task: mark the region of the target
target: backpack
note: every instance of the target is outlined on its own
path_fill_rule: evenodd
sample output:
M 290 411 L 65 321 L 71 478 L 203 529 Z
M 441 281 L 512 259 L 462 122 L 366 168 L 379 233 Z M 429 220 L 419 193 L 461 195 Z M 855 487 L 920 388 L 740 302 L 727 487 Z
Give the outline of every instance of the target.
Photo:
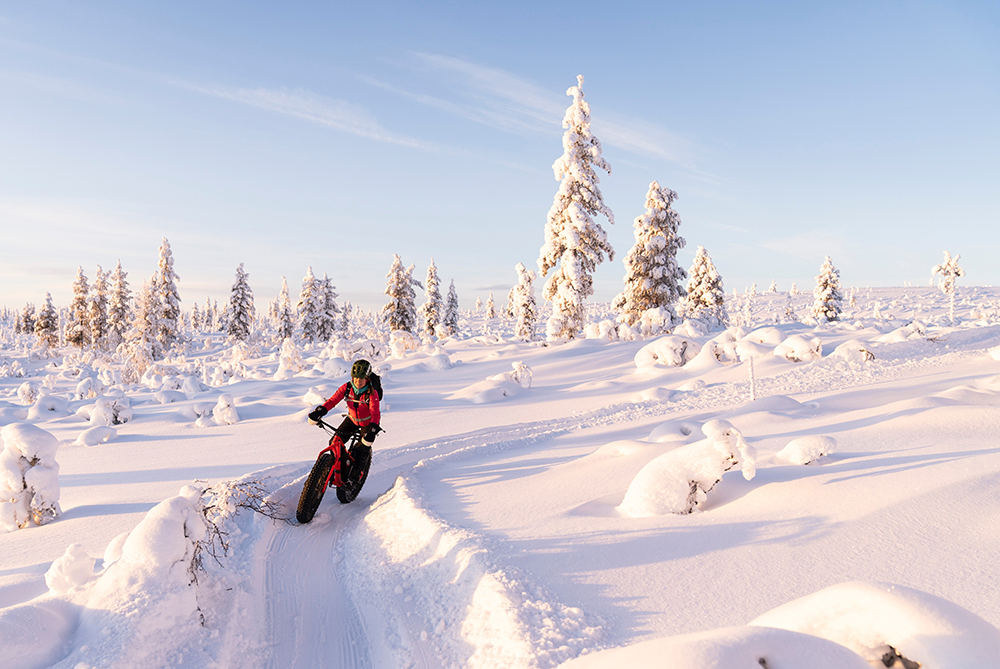
M 383 390 L 380 377 L 377 373 L 371 372 L 368 377 L 369 383 L 375 391 L 380 401 L 382 400 L 383 396 Z

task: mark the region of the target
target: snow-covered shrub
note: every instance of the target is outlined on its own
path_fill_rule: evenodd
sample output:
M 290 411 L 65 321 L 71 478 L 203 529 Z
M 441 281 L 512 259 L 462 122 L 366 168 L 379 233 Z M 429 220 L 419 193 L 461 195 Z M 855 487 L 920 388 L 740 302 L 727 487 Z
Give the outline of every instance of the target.
M 584 330 L 585 337 L 589 339 L 599 339 L 614 340 L 618 339 L 618 334 L 615 322 L 607 319 L 601 321 L 588 324 Z
M 7 377 L 18 378 L 22 378 L 27 375 L 27 371 L 19 360 L 14 360 L 4 357 L 0 357 L 0 378 Z
M 682 366 L 695 357 L 701 351 L 701 345 L 688 338 L 672 335 L 668 335 L 659 338 L 641 348 L 634 357 L 634 364 L 640 368 L 658 365 L 673 366 Z
M 510 380 L 526 388 L 530 388 L 532 380 L 532 369 L 522 361 L 517 361 L 512 363 L 512 370 L 509 374 Z
M 786 335 L 780 329 L 773 327 L 764 327 L 753 331 L 745 336 L 742 340 L 751 341 L 760 344 L 768 344 L 775 347 L 786 339 Z
M 411 333 L 404 330 L 394 330 L 390 335 L 389 347 L 392 357 L 397 359 L 401 359 L 405 357 L 407 351 L 417 351 L 421 345 L 420 339 Z
M 80 381 L 77 385 L 76 390 L 74 395 L 77 400 L 89 399 L 99 396 L 104 390 L 104 386 L 102 382 L 96 378 L 88 376 Z
M 96 559 L 88 555 L 82 544 L 76 543 L 69 546 L 63 556 L 55 560 L 45 574 L 45 582 L 52 594 L 61 595 L 84 585 L 94 578 L 95 574 L 94 570 Z
M 240 421 L 235 405 L 233 396 L 229 394 L 221 394 L 213 410 L 213 415 L 215 422 L 219 425 L 230 425 Z
M 46 420 L 69 415 L 68 406 L 66 401 L 52 395 L 44 394 L 39 396 L 28 412 L 27 418 L 31 421 L 40 420 Z
M 691 338 L 697 338 L 707 335 L 710 331 L 709 325 L 704 321 L 696 319 L 686 319 L 672 330 L 672 334 L 679 336 L 683 336 Z
M 37 383 L 29 381 L 25 381 L 17 388 L 17 395 L 22 404 L 27 405 L 25 406 L 34 404 L 40 394 L 40 387 Z
M 750 481 L 756 474 L 756 449 L 747 443 L 739 431 L 728 422 L 721 420 L 712 420 L 702 426 L 706 439 L 676 449 L 659 456 L 644 466 L 632 481 L 618 510 L 625 517 L 644 517 L 669 514 L 690 514 L 721 479 L 723 474 L 737 465 L 741 465 L 744 478 Z
M 202 392 L 208 390 L 208 387 L 200 381 L 198 377 L 194 376 L 187 376 L 183 378 L 180 389 L 185 395 L 189 399 Z
M 112 427 L 98 425 L 87 429 L 82 432 L 72 444 L 79 446 L 94 446 L 101 443 L 105 443 L 117 438 L 117 431 Z
M 882 335 L 875 340 L 880 343 L 897 343 L 913 339 L 918 339 L 924 337 L 927 331 L 926 326 L 921 321 L 915 320 L 905 325 L 900 327 L 886 334 Z
M 792 362 L 810 362 L 822 358 L 822 341 L 818 338 L 807 338 L 801 335 L 791 335 L 775 347 L 773 353 Z
M 638 319 L 638 327 L 643 336 L 648 337 L 666 333 L 670 331 L 675 321 L 675 315 L 672 308 L 657 307 L 643 311 Z
M 781 629 L 808 634 L 835 642 L 853 651 L 876 667 L 994 667 L 1000 654 L 1000 631 L 977 615 L 949 601 L 914 589 L 887 583 L 848 582 L 835 585 L 780 606 L 751 621 L 751 625 Z
M 274 377 L 275 380 L 285 380 L 306 369 L 300 350 L 295 344 L 291 337 L 286 337 L 282 343 L 279 356 L 279 365 Z
M 240 362 L 245 362 L 248 360 L 260 357 L 260 346 L 256 342 L 248 341 L 239 341 L 232 347 L 231 352 L 233 359 Z
M 112 390 L 106 395 L 98 399 L 90 415 L 90 422 L 92 426 L 108 426 L 122 424 L 131 420 L 133 416 L 130 399 L 119 390 Z
M 778 459 L 792 464 L 807 465 L 834 451 L 836 447 L 836 440 L 831 437 L 814 435 L 796 438 L 791 441 L 780 451 L 774 456 Z
M 841 344 L 831 353 L 830 358 L 843 360 L 847 362 L 858 363 L 869 362 L 875 360 L 875 355 L 869 350 L 871 346 L 857 340 L 850 340 Z
M 58 478 L 59 466 L 54 458 L 60 443 L 52 434 L 33 425 L 21 422 L 8 425 L 0 429 L 0 439 L 3 443 L 3 450 L 0 454 L 0 526 L 9 532 L 26 526 L 31 522 L 37 525 L 47 524 L 61 513 L 58 501 L 60 493 Z

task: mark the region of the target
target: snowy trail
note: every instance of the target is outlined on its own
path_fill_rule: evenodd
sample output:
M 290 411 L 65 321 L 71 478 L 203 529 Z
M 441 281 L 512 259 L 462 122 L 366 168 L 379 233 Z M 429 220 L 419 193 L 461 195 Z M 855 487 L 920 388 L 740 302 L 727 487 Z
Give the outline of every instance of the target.
M 271 652 L 264 666 L 276 669 L 334 666 L 346 669 L 366 669 L 372 666 L 367 650 L 369 645 L 362 623 L 343 588 L 335 556 L 335 547 L 344 527 L 358 512 L 351 513 L 345 508 L 337 508 L 331 516 L 329 511 L 320 515 L 308 526 L 274 524 L 267 539 L 258 545 L 256 590 L 265 625 L 267 646 Z

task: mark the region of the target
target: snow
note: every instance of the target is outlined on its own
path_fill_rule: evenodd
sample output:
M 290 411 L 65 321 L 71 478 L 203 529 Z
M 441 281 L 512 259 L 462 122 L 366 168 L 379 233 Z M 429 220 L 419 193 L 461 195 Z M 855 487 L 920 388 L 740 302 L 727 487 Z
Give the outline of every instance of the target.
M 258 341 L 237 355 L 221 334 L 198 335 L 139 383 L 124 382 L 102 363 L 74 358 L 76 350 L 55 349 L 45 358 L 0 332 L 1 353 L 27 374 L 0 378 L 4 485 L 28 482 L 62 513 L 0 535 L 0 668 L 172 666 L 513 667 L 872 667 L 888 652 L 928 668 L 990 667 L 1000 655 L 1000 604 L 992 585 L 1000 542 L 1000 456 L 993 442 L 1000 427 L 999 289 L 959 287 L 952 324 L 950 298 L 936 288 L 862 289 L 834 323 L 775 322 L 790 299 L 796 311 L 807 314 L 813 295 L 758 294 L 747 327 L 702 332 L 693 324 L 667 335 L 587 339 L 549 345 L 519 339 L 514 320 L 494 319 L 485 337 L 483 318 L 463 314 L 458 336 L 422 341 L 392 358 L 386 341 L 299 343 L 304 369 L 276 379 L 283 340 Z M 356 502 L 343 506 L 329 493 L 312 522 L 303 526 L 254 512 L 212 486 L 257 483 L 280 519 L 292 517 L 305 476 L 328 437 L 305 420 L 308 409 L 347 379 L 348 362 L 369 350 L 387 391 L 369 479 Z M 703 352 L 683 365 L 635 364 L 644 347 L 677 352 L 669 336 Z M 773 352 L 791 339 L 819 357 L 796 362 Z M 29 477 L 20 464 L 28 458 L 59 466 Z M 83 379 L 98 378 L 105 387 L 89 399 L 77 391 Z M 754 355 L 756 400 L 751 401 L 746 355 Z M 17 392 L 27 380 L 39 395 L 25 404 Z M 610 306 L 596 306 L 591 322 L 606 321 Z M 676 513 L 676 481 L 683 483 L 682 512 Z

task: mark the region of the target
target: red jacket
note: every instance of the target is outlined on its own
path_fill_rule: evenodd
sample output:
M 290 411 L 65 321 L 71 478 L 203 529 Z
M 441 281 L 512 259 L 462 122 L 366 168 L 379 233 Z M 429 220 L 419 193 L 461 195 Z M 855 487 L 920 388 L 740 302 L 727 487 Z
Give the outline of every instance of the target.
M 372 386 L 371 382 L 359 393 L 354 390 L 353 384 L 349 382 L 342 385 L 323 405 L 328 411 L 342 400 L 346 398 L 349 416 L 354 423 L 360 427 L 380 423 L 380 412 L 378 395 Z

